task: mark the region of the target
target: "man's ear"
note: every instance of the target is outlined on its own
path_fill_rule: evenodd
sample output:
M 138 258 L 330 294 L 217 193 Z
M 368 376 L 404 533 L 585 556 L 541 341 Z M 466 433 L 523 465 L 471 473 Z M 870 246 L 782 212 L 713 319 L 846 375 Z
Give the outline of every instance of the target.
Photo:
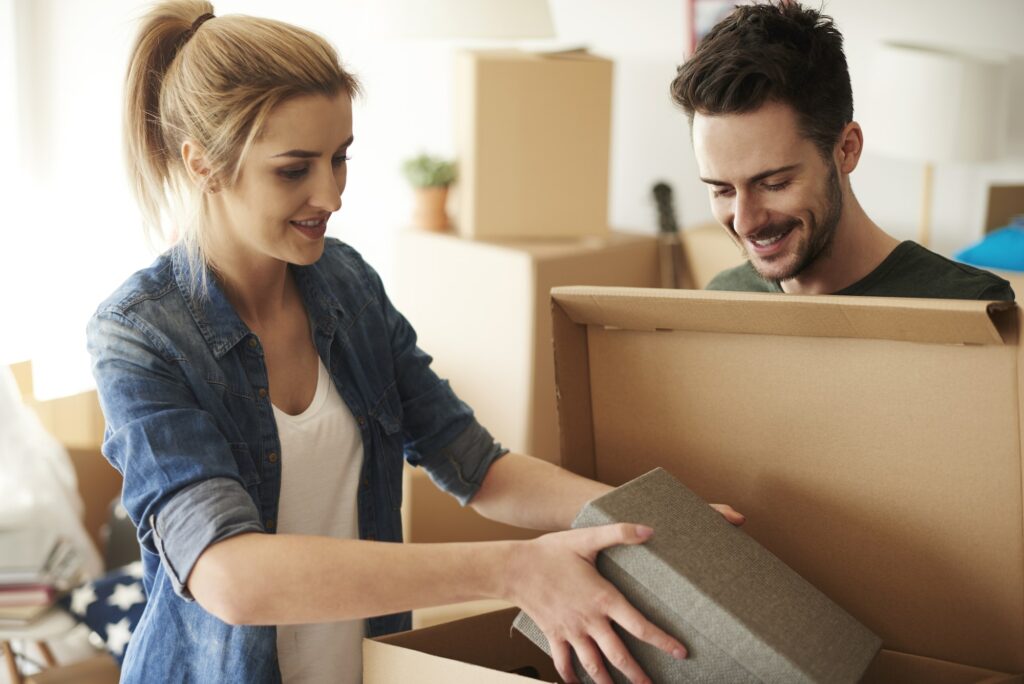
M 206 160 L 204 151 L 199 145 L 190 140 L 186 140 L 182 143 L 181 154 L 183 162 L 190 179 L 201 192 L 217 192 L 220 188 Z
M 835 153 L 837 167 L 841 173 L 848 175 L 855 169 L 858 164 L 863 148 L 863 133 L 859 124 L 855 121 L 847 124 L 842 131 L 836 144 Z

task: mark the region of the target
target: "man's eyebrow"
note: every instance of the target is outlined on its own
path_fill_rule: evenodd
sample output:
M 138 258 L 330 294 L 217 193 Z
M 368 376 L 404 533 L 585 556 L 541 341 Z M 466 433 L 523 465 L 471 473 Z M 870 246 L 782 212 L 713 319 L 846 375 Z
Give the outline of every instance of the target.
M 801 166 L 797 163 L 760 172 L 747 180 L 748 184 L 757 182 L 774 175 L 791 171 Z M 729 182 L 700 177 L 700 180 L 706 184 L 720 186 L 727 186 L 731 184 Z
M 271 156 L 272 158 L 287 157 L 298 158 L 302 159 L 317 158 L 321 156 L 321 153 L 313 151 L 298 149 L 294 149 Z M 349 138 L 338 147 L 345 148 L 351 145 L 354 141 L 354 136 L 349 136 Z

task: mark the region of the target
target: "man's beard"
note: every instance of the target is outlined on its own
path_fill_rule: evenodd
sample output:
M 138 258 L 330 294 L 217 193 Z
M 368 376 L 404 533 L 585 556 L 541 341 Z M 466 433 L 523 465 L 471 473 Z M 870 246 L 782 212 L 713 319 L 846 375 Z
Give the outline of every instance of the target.
M 827 182 L 825 210 L 820 224 L 812 212 L 809 222 L 809 236 L 806 242 L 800 245 L 798 255 L 792 267 L 781 274 L 775 273 L 769 276 L 756 269 L 759 276 L 766 281 L 776 283 L 797 277 L 820 258 L 827 258 L 831 253 L 835 232 L 842 214 L 843 202 L 842 190 L 834 163 L 829 163 L 830 170 Z M 759 236 L 769 237 L 787 232 L 800 224 L 798 218 L 776 226 L 770 226 L 758 232 Z

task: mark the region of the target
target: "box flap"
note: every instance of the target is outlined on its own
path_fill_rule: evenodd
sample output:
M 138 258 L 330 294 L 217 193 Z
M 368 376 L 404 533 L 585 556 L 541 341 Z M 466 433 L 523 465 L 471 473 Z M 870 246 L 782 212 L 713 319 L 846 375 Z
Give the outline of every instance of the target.
M 824 337 L 865 338 L 953 344 L 1003 344 L 1013 326 L 1011 313 L 1016 305 L 1004 302 L 829 296 L 810 296 L 677 290 L 597 287 L 560 287 L 551 291 L 573 322 L 634 330 L 684 330 L 708 332 Z
M 1024 672 L 1024 473 L 1021 467 L 1022 390 L 1019 310 L 1013 304 L 820 297 L 559 287 L 553 291 L 553 327 L 563 466 L 616 486 L 661 465 L 705 500 L 730 503 L 747 516 L 747 532 L 882 638 L 888 649 L 1004 672 Z M 841 327 L 839 336 L 823 323 Z
M 430 627 L 403 632 L 363 641 L 363 680 L 365 684 L 391 684 L 395 682 L 414 682 L 426 684 L 444 684 L 460 681 L 488 684 L 510 684 L 532 680 L 555 682 L 560 681 L 549 657 L 521 634 L 510 629 L 518 609 L 508 608 Z

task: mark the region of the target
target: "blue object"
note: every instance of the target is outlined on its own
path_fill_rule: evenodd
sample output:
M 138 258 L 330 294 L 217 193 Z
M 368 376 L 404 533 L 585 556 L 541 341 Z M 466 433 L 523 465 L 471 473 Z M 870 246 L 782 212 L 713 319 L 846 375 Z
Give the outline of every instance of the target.
M 990 233 L 977 243 L 960 251 L 953 256 L 957 260 L 978 267 L 1014 271 L 1024 271 L 1024 222 L 1015 221 L 1013 224 Z
M 146 600 L 142 579 L 141 562 L 135 562 L 82 585 L 58 600 L 58 604 L 66 610 L 77 620 L 86 625 L 102 640 L 108 651 L 118 664 L 122 663 L 127 644 L 142 615 Z

